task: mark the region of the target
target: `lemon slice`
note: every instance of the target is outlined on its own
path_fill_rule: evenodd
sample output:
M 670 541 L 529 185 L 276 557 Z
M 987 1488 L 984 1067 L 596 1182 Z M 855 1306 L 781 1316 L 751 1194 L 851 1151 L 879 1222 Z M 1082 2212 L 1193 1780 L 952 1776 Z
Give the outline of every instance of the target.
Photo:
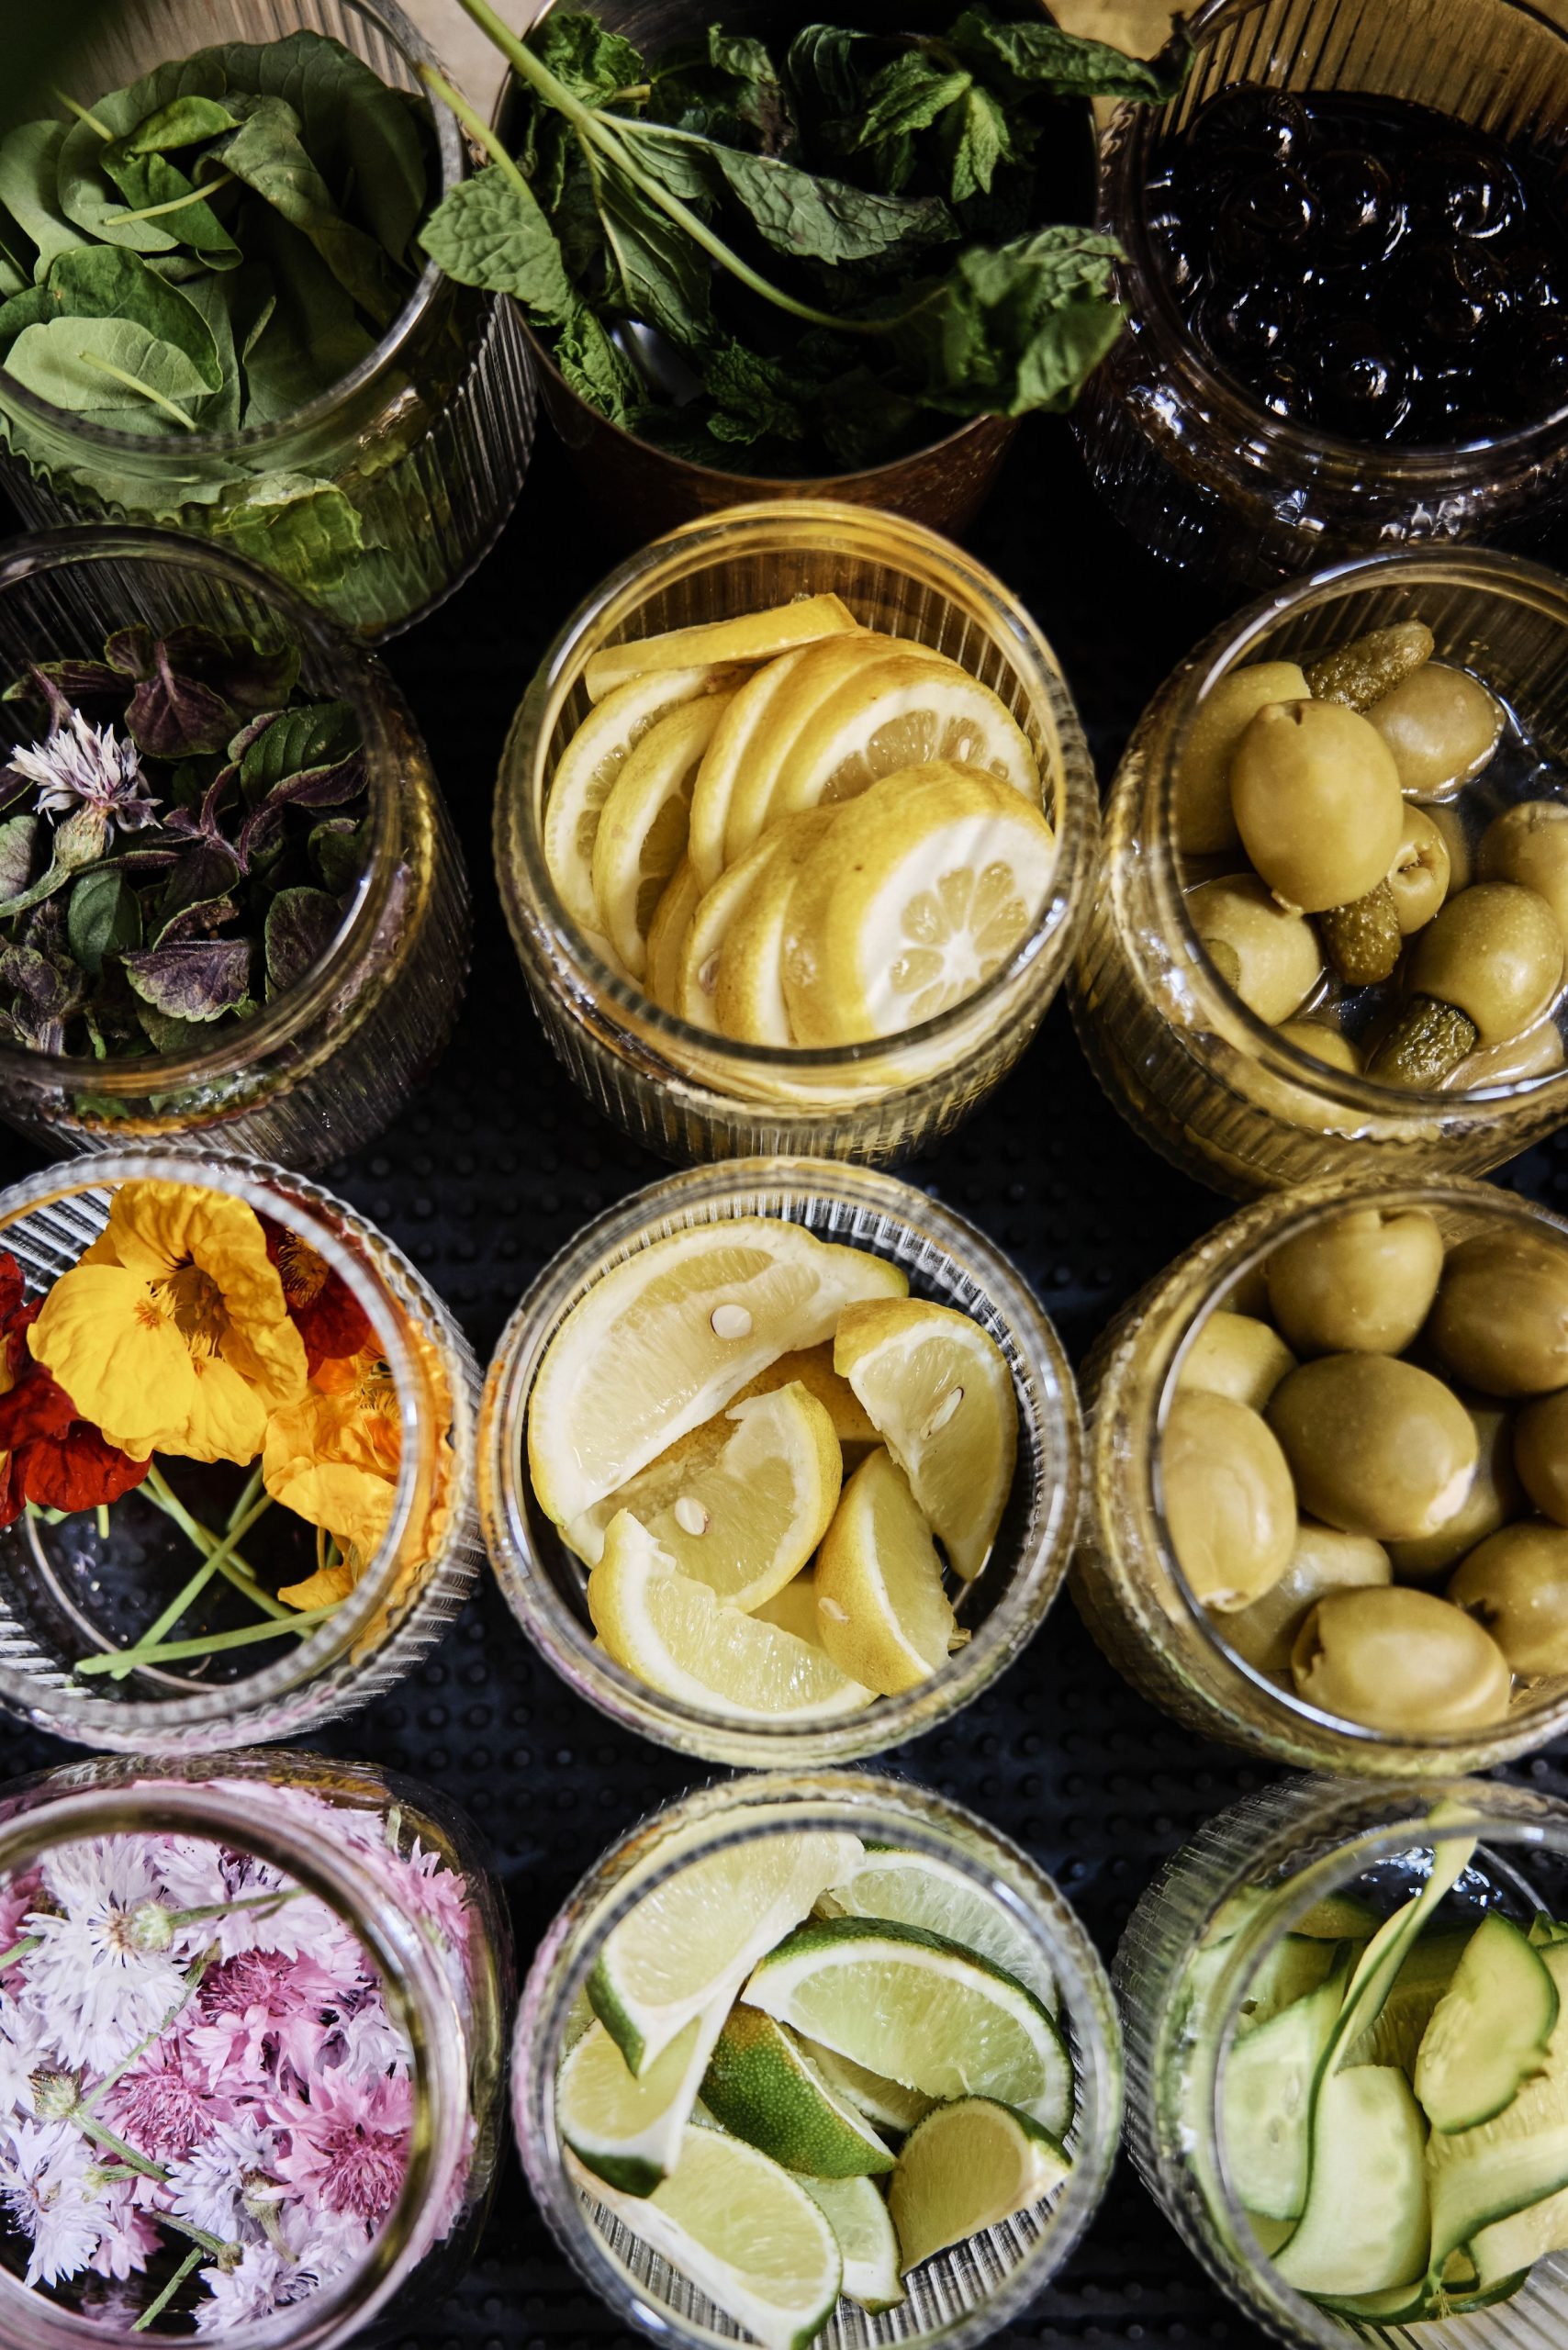
M 596 703 L 624 684 L 647 673 L 686 668 L 701 664 L 756 663 L 821 639 L 856 632 L 860 625 L 840 598 L 830 591 L 725 620 L 696 624 L 603 649 L 589 657 L 583 675 L 589 698 Z
M 982 1569 L 1012 1486 L 1017 1449 L 1017 1402 L 1008 1361 L 991 1335 L 967 1315 L 926 1301 L 878 1300 L 845 1311 L 834 1342 L 834 1368 L 848 1381 L 910 1483 L 915 1500 L 958 1573 L 970 1580 Z
M 972 995 L 1021 945 L 1047 904 L 1056 858 L 1051 829 L 1021 793 L 991 778 L 945 764 L 886 777 L 847 805 L 802 868 L 790 901 L 782 961 L 784 989 L 792 1031 L 801 1045 L 825 1046 L 899 1035 Z
M 722 1032 L 736 1040 L 771 1046 L 789 1046 L 793 1041 L 781 972 L 782 946 L 791 901 L 801 870 L 833 826 L 835 812 L 826 809 L 805 811 L 794 822 L 783 823 L 776 850 L 747 890 L 722 939 L 713 995 L 713 1014 Z
M 825 701 L 847 683 L 890 653 L 922 651 L 915 642 L 864 632 L 856 636 L 826 641 L 810 647 L 799 657 L 769 707 L 767 725 L 755 737 L 731 794 L 724 831 L 724 859 L 731 866 L 754 844 L 776 812 L 772 806 L 778 778 L 797 738 Z
M 700 901 L 682 945 L 678 967 L 677 993 L 678 1014 L 690 1023 L 717 1034 L 716 995 L 724 945 L 732 926 L 751 891 L 776 856 L 783 853 L 797 827 L 774 826 L 730 867 Z
M 789 1349 L 814 1346 L 834 1330 L 848 1304 L 906 1292 L 908 1280 L 899 1268 L 870 1252 L 820 1241 L 802 1226 L 781 1218 L 756 1216 L 695 1225 L 652 1241 L 604 1272 L 567 1314 L 546 1347 L 529 1401 L 527 1443 L 530 1472 L 542 1508 L 563 1525 L 626 1483 L 678 1438 L 711 1418 L 769 1362 Z
M 596 942 L 600 934 L 600 920 L 592 880 L 592 856 L 600 812 L 624 761 L 649 729 L 675 707 L 729 687 L 734 673 L 722 668 L 698 667 L 656 673 L 626 685 L 592 710 L 566 745 L 552 778 L 543 815 L 542 845 L 547 869 L 568 913 Z
M 800 2183 L 826 2216 L 838 2244 L 843 2262 L 842 2293 L 874 2314 L 891 2309 L 905 2298 L 899 2276 L 899 2248 L 884 2197 L 868 2177 L 821 2178 L 801 2175 Z
M 946 1662 L 956 1622 L 943 1587 L 941 1561 L 907 1481 L 887 1452 L 879 1447 L 852 1476 L 822 1545 L 815 1581 L 821 1643 L 841 1670 L 883 1695 L 895 1695 L 925 1682 Z
M 902 2270 L 906 2274 L 931 2255 L 1032 2208 L 1057 2188 L 1070 2173 L 1070 2162 L 1058 2140 L 1021 2111 L 985 2098 L 967 2098 L 936 2108 L 913 2132 L 902 2150 L 889 2195 L 889 2211 L 900 2244 Z
M 817 1346 L 783 1354 L 736 1395 L 736 1403 L 797 1381 L 826 1410 L 848 1465 L 856 1465 L 866 1450 L 881 1439 L 852 1387 L 833 1368 L 833 1342 L 827 1339 Z
M 594 837 L 591 873 L 600 924 L 626 971 L 642 979 L 647 968 L 647 934 L 664 891 L 685 854 L 690 798 L 697 769 L 729 699 L 717 691 L 679 705 L 658 719 L 626 757 L 604 802 Z
M 556 2080 L 557 2125 L 562 2137 L 587 2168 L 606 2183 L 632 2196 L 647 2196 L 676 2165 L 684 2134 L 726 2011 L 721 2002 L 706 2016 L 693 2018 L 640 2077 L 632 2073 L 610 2032 L 595 2019 L 565 2058 Z
M 665 1011 L 678 1012 L 678 990 L 680 949 L 702 893 L 702 886 L 689 855 L 681 859 L 662 893 L 647 934 L 647 957 L 644 983 L 650 998 Z
M 590 1616 L 606 1650 L 624 1669 L 663 1694 L 705 1712 L 741 1721 L 826 1720 L 860 1709 L 871 1702 L 871 1692 L 841 1673 L 823 1651 L 720 1602 L 709 1587 L 676 1572 L 674 1562 L 631 1514 L 622 1511 L 610 1523 L 599 1563 L 590 1572 L 587 1595 Z
M 638 2199 L 584 2178 L 586 2190 L 767 2350 L 805 2350 L 832 2315 L 842 2287 L 843 2261 L 828 2219 L 797 2180 L 765 2155 L 717 2129 L 689 2125 L 676 2168 L 650 2197 Z M 695 2315 L 690 2321 L 711 2336 L 713 2330 Z M 644 2306 L 652 2299 L 646 2286 L 637 2287 Z
M 937 1933 L 1000 1966 L 1024 1983 L 1054 2016 L 1058 2010 L 1058 1994 L 1054 1975 L 1037 1942 L 1002 1907 L 954 1864 L 927 1854 L 883 1848 L 867 1852 L 851 1874 L 820 1897 L 821 1913 L 889 1919 Z
M 814 1574 L 803 1571 L 752 1612 L 759 1620 L 779 1628 L 811 1645 L 822 1646 L 817 1622 Z
M 777 657 L 751 674 L 734 695 L 699 769 L 690 809 L 689 853 L 704 886 L 713 887 L 724 870 L 726 830 L 734 792 L 756 761 L 766 755 L 785 688 L 807 655 L 803 650 Z
M 733 2008 L 715 2042 L 700 2091 L 703 2106 L 726 2129 L 791 2170 L 833 2179 L 891 2172 L 894 2158 L 853 2101 L 835 2094 L 793 2035 L 776 2020 L 742 2003 Z
M 899 652 L 868 662 L 823 702 L 793 740 L 779 767 L 768 810 L 770 819 L 823 803 L 851 800 L 885 777 L 938 760 L 991 774 L 1039 807 L 1042 783 L 1028 739 L 994 692 L 947 657 L 928 652 Z

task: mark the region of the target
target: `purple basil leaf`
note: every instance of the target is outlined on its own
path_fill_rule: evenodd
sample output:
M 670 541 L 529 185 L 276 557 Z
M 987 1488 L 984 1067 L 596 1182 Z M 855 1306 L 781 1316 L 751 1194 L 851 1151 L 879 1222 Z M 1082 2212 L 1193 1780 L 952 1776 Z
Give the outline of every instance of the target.
M 19 815 L 0 825 L 0 899 L 8 899 L 22 893 L 32 876 L 40 820 L 35 815 Z
M 265 651 L 243 636 L 222 636 L 196 623 L 173 630 L 163 640 L 164 652 L 176 670 L 215 688 L 237 712 L 273 712 L 286 703 L 298 675 L 299 650 L 291 643 Z
M 178 1019 L 201 1022 L 215 1020 L 241 1002 L 247 991 L 252 949 L 247 940 L 226 940 L 162 946 L 123 957 L 123 967 L 136 993 L 154 1010 Z
M 308 844 L 308 856 L 319 881 L 330 894 L 340 895 L 357 882 L 365 862 L 365 846 L 359 820 L 350 816 L 329 817 L 312 828 Z
M 149 678 L 154 673 L 156 646 L 152 632 L 141 623 L 115 631 L 105 643 L 105 658 L 110 668 L 123 677 L 137 680 Z
M 275 996 L 298 981 L 319 963 L 335 936 L 343 917 L 337 901 L 324 892 L 304 886 L 281 890 L 269 908 L 265 923 L 264 940 L 269 994 Z
M 112 861 L 132 876 L 140 877 L 164 871 L 177 863 L 187 851 L 187 843 L 169 841 L 165 836 L 156 844 L 143 844 L 120 849 Z
M 172 760 L 224 749 L 233 727 L 233 710 L 221 694 L 201 681 L 176 672 L 170 664 L 165 644 L 159 644 L 156 674 L 138 686 L 127 711 L 127 727 L 139 748 L 146 755 Z
M 222 842 L 207 836 L 199 841 L 169 873 L 150 925 L 154 944 L 162 944 L 167 924 L 194 907 L 230 896 L 241 877 L 241 867 L 231 849 Z
M 364 787 L 364 754 L 357 749 L 335 763 L 305 769 L 274 785 L 246 822 L 240 835 L 239 851 L 248 864 L 272 842 L 288 807 L 314 808 L 341 806 L 359 797 Z
M 21 998 L 36 1016 L 52 1018 L 62 1015 L 69 1006 L 74 991 L 58 966 L 33 948 L 21 946 L 0 946 L 0 988 L 14 998 Z
M 30 780 L 9 767 L 0 767 L 0 811 L 10 807 L 37 788 Z
M 238 917 L 239 908 L 233 897 L 222 896 L 194 903 L 172 916 L 159 931 L 154 944 L 159 948 L 207 938 Z
M 199 819 L 202 832 L 213 839 L 222 839 L 221 813 L 223 802 L 232 793 L 238 798 L 239 767 L 230 760 L 218 770 L 207 789 L 200 807 Z
M 352 708 L 341 701 L 304 705 L 274 713 L 240 755 L 242 787 L 252 806 L 282 782 L 304 771 L 341 762 L 361 748 L 360 730 Z

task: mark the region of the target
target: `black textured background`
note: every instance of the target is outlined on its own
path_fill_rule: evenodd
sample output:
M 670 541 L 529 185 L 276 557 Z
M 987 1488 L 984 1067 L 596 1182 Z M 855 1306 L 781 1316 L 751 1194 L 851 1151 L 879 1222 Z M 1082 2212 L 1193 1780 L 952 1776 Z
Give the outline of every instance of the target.
M 324 1176 L 408 1251 L 461 1318 L 484 1361 L 532 1275 L 593 1214 L 665 1170 L 588 1110 L 552 1058 L 533 1021 L 498 908 L 490 861 L 489 814 L 496 764 L 515 702 L 554 630 L 618 556 L 579 512 L 562 452 L 544 430 L 522 499 L 496 552 L 455 598 L 386 655 L 425 733 L 465 848 L 476 906 L 476 962 L 457 1036 L 432 1081 L 386 1136 Z M 1130 1908 L 1162 1860 L 1210 1814 L 1271 1774 L 1224 1750 L 1201 1745 L 1121 1685 L 1062 1599 L 1021 1662 L 965 1713 L 887 1762 L 968 1804 L 1027 1846 L 1065 1887 L 1108 1959 Z M 602 1847 L 647 1808 L 693 1785 L 700 1770 L 611 1726 L 566 1691 L 533 1653 L 488 1581 L 414 1679 L 314 1743 L 426 1777 L 463 1802 L 487 1836 L 511 1905 L 521 1968 L 563 1897 Z M 1096 1091 L 1060 1003 L 1009 1080 L 956 1138 L 899 1171 L 975 1220 L 1020 1266 L 1078 1359 L 1120 1302 L 1226 1212 L 1226 1203 L 1172 1172 L 1126 1130 Z M 1061 422 L 1035 421 L 1022 432 L 997 495 L 967 542 L 1029 604 L 1061 660 L 1104 782 L 1142 704 L 1170 666 L 1237 601 L 1148 559 L 1100 512 Z M 1258 2330 L 1221 2300 L 1122 2164 L 1103 2210 L 1068 2267 L 998 2344 L 1255 2345 Z M 533 2209 L 514 2158 L 505 2172 L 482 2254 L 461 2290 L 426 2320 L 416 2350 L 560 2350 L 632 2341 L 568 2271 Z M 1514 1162 L 1497 1179 L 1568 1212 L 1568 1136 Z M 19 1774 L 73 1755 L 53 1741 L 0 1728 L 0 1766 Z M 1568 1795 L 1568 1757 L 1517 1765 L 1518 1774 Z M 0 1133 L 0 1182 L 35 1163 L 30 1147 Z

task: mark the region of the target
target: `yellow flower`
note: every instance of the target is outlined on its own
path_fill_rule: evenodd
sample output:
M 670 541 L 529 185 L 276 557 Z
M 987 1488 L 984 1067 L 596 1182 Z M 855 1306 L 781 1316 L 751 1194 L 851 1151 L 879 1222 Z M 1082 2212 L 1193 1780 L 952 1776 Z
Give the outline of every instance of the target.
M 303 1394 L 307 1382 L 305 1354 L 255 1213 L 241 1201 L 194 1185 L 150 1180 L 124 1183 L 115 1195 L 106 1229 L 77 1265 L 56 1280 L 28 1336 L 31 1351 L 111 1444 L 139 1459 L 159 1450 L 203 1460 L 252 1461 L 262 1449 L 269 1416 Z
M 390 1524 L 400 1460 L 399 1413 L 395 1383 L 385 1361 L 371 1348 L 355 1357 L 319 1365 L 315 1385 L 270 1416 L 263 1448 L 263 1479 L 267 1494 L 300 1516 L 330 1532 L 345 1554 L 356 1550 L 364 1562 L 375 1555 Z M 314 1579 L 279 1594 L 293 1605 L 318 1605 L 319 1600 L 300 1601 L 295 1595 L 316 1584 Z

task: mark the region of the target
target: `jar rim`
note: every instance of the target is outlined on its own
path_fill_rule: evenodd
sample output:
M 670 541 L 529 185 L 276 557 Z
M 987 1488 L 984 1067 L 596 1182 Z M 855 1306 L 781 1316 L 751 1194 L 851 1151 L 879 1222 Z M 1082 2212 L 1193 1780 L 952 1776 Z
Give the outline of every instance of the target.
M 508 1322 L 488 1369 L 478 1419 L 480 1509 L 487 1547 L 504 1595 L 526 1634 L 569 1688 L 611 1719 L 657 1742 L 714 1761 L 749 1767 L 838 1762 L 897 1745 L 959 1712 L 1015 1658 L 1037 1631 L 1058 1594 L 1078 1520 L 1082 1445 L 1076 1384 L 1058 1337 L 1026 1281 L 984 1236 L 954 1212 L 885 1172 L 834 1162 L 783 1158 L 716 1162 L 665 1178 L 600 1214 L 542 1269 Z M 854 1213 L 865 1210 L 946 1260 L 1005 1322 L 1033 1390 L 1043 1479 L 1052 1485 L 1003 1588 L 968 1645 L 914 1689 L 842 1717 L 795 1720 L 741 1719 L 662 1695 L 599 1650 L 537 1560 L 524 1502 L 527 1415 L 534 1377 L 551 1335 L 601 1274 L 656 1237 L 753 1213 L 819 1228 L 812 1211 L 828 1218 L 827 1236 L 845 1240 Z M 1014 1381 L 1021 1423 L 1031 1406 Z M 881 1254 L 872 1238 L 850 1243 Z
M 436 262 L 427 259 L 404 304 L 368 354 L 348 372 L 289 415 L 242 430 L 217 432 L 196 429 L 179 436 L 179 453 L 186 458 L 258 457 L 299 433 L 322 425 L 398 358 L 417 333 L 445 278 Z M 7 375 L 4 377 L 4 401 L 62 436 L 87 443 L 106 459 L 146 457 L 160 445 L 156 439 L 94 424 L 44 399 Z M 417 73 L 421 63 L 439 69 L 440 59 L 397 0 L 341 0 L 342 6 L 367 20 Z M 465 174 L 465 153 L 454 118 L 445 106 L 431 106 L 439 165 L 439 183 L 431 208 L 444 198 Z M 301 23 L 294 30 L 319 29 Z

